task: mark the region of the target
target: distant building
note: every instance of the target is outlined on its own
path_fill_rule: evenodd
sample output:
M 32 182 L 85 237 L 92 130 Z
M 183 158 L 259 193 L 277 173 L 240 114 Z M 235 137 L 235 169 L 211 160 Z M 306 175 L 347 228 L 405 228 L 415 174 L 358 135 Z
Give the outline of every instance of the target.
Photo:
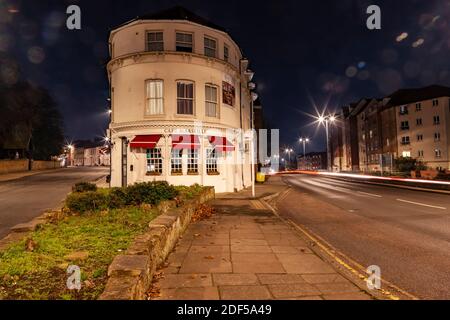
M 326 170 L 327 166 L 327 153 L 325 152 L 312 152 L 306 154 L 305 157 L 302 155 L 297 157 L 297 160 L 298 170 L 305 170 L 309 171 L 322 170 Z
M 104 145 L 106 144 L 102 141 L 89 141 L 81 140 L 73 142 L 73 166 L 110 166 L 110 156 L 109 147 Z
M 414 158 L 421 161 L 428 167 L 434 169 L 450 169 L 450 88 L 441 86 L 431 86 L 429 87 L 414 89 L 403 89 L 396 92 L 391 96 L 388 106 L 395 110 L 397 134 L 397 145 L 399 156 Z
M 427 87 L 412 89 L 401 89 L 382 99 L 366 98 L 343 107 L 342 114 L 337 116 L 338 121 L 330 127 L 330 151 L 334 170 L 343 171 L 378 172 L 393 170 L 395 159 L 402 157 L 413 158 L 418 160 L 431 169 L 450 169 L 450 88 L 436 85 Z

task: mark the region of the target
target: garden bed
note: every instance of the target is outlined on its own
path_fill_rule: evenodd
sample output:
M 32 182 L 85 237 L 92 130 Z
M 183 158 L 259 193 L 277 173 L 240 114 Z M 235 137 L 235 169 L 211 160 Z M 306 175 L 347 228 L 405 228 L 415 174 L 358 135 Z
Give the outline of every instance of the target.
M 118 189 L 105 189 L 75 192 L 68 196 L 68 202 L 72 210 L 65 209 L 57 214 L 58 218 L 54 218 L 27 235 L 23 240 L 13 243 L 0 253 L 0 299 L 26 299 L 53 300 L 68 299 L 86 300 L 97 299 L 104 290 L 108 278 L 107 273 L 108 267 L 116 256 L 127 250 L 137 236 L 144 233 L 148 229 L 149 223 L 160 215 L 161 211 L 168 210 L 164 200 L 172 200 L 174 206 L 202 192 L 203 188 L 198 186 L 167 189 L 159 185 L 149 193 L 145 191 L 145 185 L 130 190 Z M 67 269 L 69 265 L 80 266 L 82 290 L 69 290 L 66 285 L 68 276 Z M 112 199 L 116 208 L 110 208 Z M 118 199 L 118 194 L 127 197 Z M 96 209 L 89 209 L 93 203 Z M 136 202 L 128 205 L 127 201 Z

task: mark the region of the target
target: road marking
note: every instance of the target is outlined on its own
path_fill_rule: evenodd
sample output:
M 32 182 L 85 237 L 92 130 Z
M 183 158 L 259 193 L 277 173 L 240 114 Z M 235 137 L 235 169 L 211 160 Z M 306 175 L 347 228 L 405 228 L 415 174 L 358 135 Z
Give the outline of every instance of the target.
M 369 196 L 380 198 L 382 198 L 382 196 L 380 195 L 369 193 L 358 191 L 358 193 Z
M 438 206 L 430 205 L 416 202 L 400 199 L 396 199 L 396 200 L 401 202 L 413 204 L 426 207 L 434 208 L 436 209 L 447 210 L 447 208 Z

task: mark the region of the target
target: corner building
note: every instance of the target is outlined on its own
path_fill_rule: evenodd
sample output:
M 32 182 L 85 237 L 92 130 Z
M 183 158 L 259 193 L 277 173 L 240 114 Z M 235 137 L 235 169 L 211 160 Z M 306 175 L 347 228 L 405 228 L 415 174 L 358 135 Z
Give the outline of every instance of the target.
M 216 192 L 235 192 L 251 185 L 250 139 L 243 133 L 251 129 L 252 96 L 249 86 L 253 74 L 248 68 L 249 61 L 244 58 L 238 45 L 224 29 L 180 7 L 176 7 L 159 13 L 139 17 L 111 31 L 109 39 L 111 59 L 107 66 L 111 93 L 111 120 L 109 131 L 112 146 L 111 157 L 111 187 L 117 187 L 143 182 L 163 180 L 175 185 L 191 185 L 196 183 L 215 187 Z

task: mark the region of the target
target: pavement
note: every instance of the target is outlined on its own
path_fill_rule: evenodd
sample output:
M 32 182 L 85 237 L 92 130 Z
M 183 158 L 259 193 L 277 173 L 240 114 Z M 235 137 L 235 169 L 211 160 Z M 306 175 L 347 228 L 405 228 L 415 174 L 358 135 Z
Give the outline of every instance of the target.
M 292 187 L 276 204 L 278 212 L 283 218 L 290 220 L 331 247 L 335 251 L 340 253 L 364 268 L 375 264 L 381 268 L 383 286 L 393 284 L 420 299 L 450 299 L 450 196 L 432 192 L 418 191 L 344 181 L 326 177 L 305 175 L 287 175 L 281 179 Z
M 159 300 L 265 300 L 271 299 L 293 300 L 367 300 L 372 298 L 341 275 L 327 262 L 323 260 L 310 249 L 307 242 L 301 238 L 294 228 L 277 217 L 261 198 L 282 192 L 286 187 L 279 177 L 272 177 L 268 183 L 256 187 L 257 199 L 252 199 L 250 189 L 237 193 L 220 195 L 211 203 L 217 211 L 212 218 L 191 224 L 168 259 L 164 268 L 160 270 L 162 277 L 153 285 L 160 290 Z
M 0 239 L 9 233 L 10 228 L 18 224 L 27 222 L 40 215 L 47 210 L 51 210 L 60 205 L 75 183 L 83 181 L 92 181 L 108 174 L 109 169 L 100 167 L 79 167 L 75 168 L 60 169 L 37 172 L 4 175 L 0 176 Z

